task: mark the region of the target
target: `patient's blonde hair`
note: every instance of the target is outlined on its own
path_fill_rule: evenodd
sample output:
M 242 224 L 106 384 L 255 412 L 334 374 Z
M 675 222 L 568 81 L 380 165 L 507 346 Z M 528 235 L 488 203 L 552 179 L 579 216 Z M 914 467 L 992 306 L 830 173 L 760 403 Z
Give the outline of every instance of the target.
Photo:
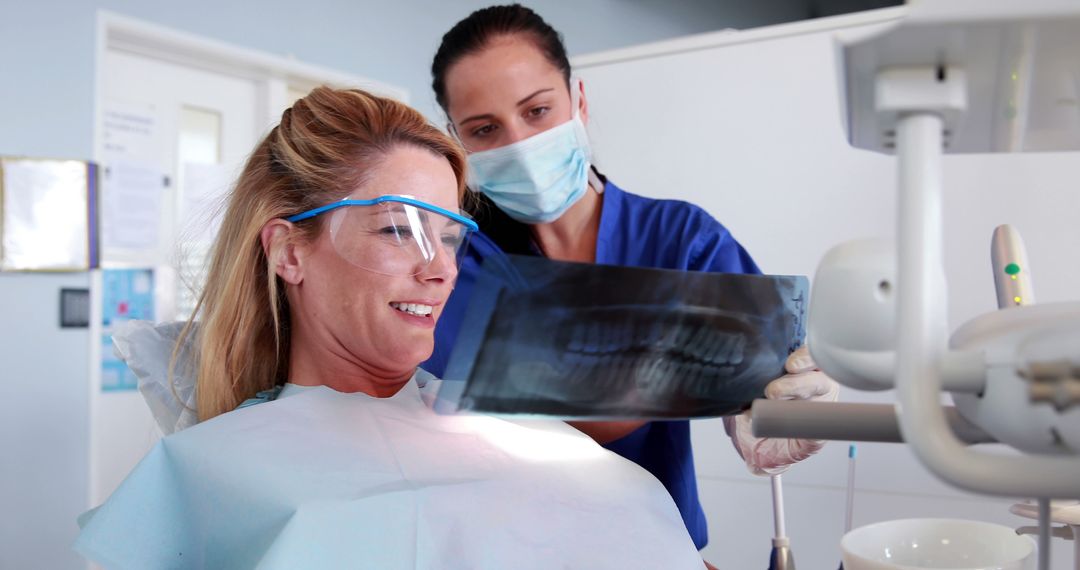
M 259 233 L 267 222 L 316 208 L 355 192 L 390 151 L 402 145 L 425 148 L 448 159 L 458 181 L 459 201 L 465 193 L 465 153 L 447 136 L 428 123 L 420 113 L 402 103 L 360 91 L 318 87 L 283 113 L 281 121 L 255 149 L 233 189 L 211 255 L 207 282 L 193 314 L 180 335 L 170 368 L 170 378 L 181 346 L 193 336 L 198 348 L 196 405 L 200 422 L 232 410 L 246 399 L 287 380 L 290 338 L 288 305 L 283 284 L 264 253 Z M 322 228 L 318 217 L 296 223 L 303 233 L 299 239 L 314 239 Z

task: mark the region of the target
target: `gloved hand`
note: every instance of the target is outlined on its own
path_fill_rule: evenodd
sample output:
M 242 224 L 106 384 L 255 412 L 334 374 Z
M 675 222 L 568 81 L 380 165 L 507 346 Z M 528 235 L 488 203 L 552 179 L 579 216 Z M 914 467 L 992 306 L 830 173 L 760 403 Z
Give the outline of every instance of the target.
M 821 440 L 759 438 L 752 436 L 752 422 L 749 409 L 740 415 L 724 419 L 726 433 L 731 437 L 736 450 L 744 460 L 749 470 L 756 475 L 775 475 L 786 471 L 788 467 L 813 455 L 823 447 L 825 442 Z M 805 345 L 791 354 L 784 364 L 787 374 L 767 384 L 765 391 L 766 398 L 777 400 L 791 400 L 836 401 L 840 386 L 821 371 L 813 360 Z

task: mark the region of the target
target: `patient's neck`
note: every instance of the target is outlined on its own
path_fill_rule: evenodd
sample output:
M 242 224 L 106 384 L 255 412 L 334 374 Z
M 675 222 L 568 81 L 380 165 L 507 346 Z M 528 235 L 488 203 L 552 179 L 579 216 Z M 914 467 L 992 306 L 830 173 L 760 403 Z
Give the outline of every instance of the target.
M 288 382 L 303 386 L 325 386 L 343 393 L 362 393 L 379 398 L 393 397 L 412 377 L 415 372 L 415 367 L 392 370 L 364 361 L 337 344 L 321 340 L 315 335 L 305 334 L 299 330 L 294 330 L 290 340 Z

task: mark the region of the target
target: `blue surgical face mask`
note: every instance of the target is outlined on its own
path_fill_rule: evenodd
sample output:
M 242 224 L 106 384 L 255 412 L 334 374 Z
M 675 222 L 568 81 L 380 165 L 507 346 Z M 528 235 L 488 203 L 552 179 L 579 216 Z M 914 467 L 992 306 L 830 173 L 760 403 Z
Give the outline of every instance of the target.
M 470 187 L 488 196 L 502 210 L 517 221 L 530 224 L 551 222 L 558 218 L 583 196 L 588 186 L 591 153 L 585 128 L 578 115 L 575 103 L 575 115 L 571 120 L 528 138 L 500 148 L 470 154 L 468 158 Z

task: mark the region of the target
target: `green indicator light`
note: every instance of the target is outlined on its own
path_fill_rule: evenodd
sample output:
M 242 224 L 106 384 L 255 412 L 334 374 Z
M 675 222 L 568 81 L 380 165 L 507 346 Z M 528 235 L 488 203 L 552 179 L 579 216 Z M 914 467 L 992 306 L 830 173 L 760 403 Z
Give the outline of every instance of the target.
M 1019 265 L 1013 263 L 1009 263 L 1004 269 L 1005 273 L 1011 275 L 1015 275 L 1019 273 L 1020 269 Z

